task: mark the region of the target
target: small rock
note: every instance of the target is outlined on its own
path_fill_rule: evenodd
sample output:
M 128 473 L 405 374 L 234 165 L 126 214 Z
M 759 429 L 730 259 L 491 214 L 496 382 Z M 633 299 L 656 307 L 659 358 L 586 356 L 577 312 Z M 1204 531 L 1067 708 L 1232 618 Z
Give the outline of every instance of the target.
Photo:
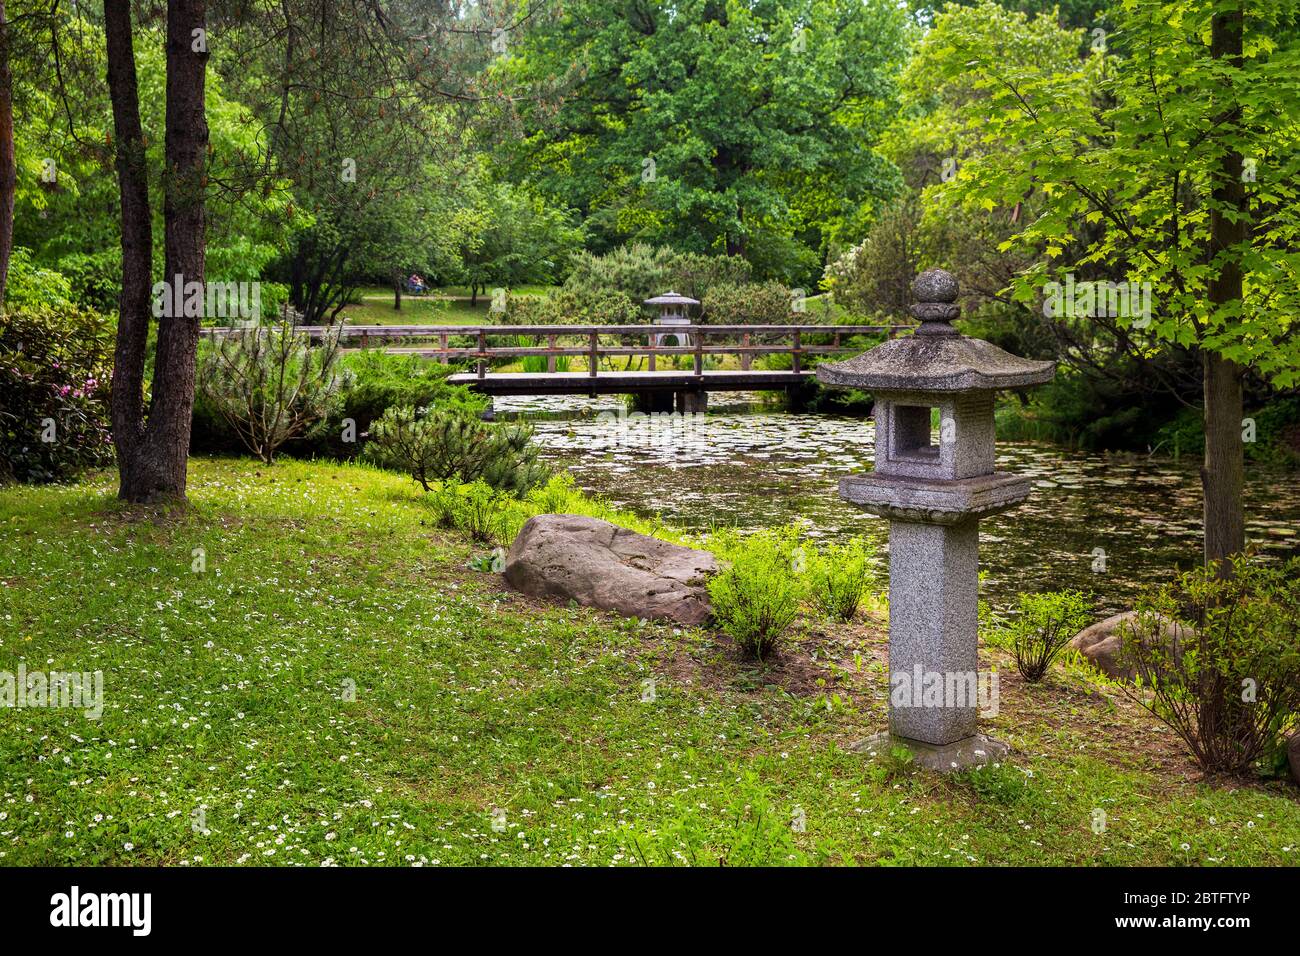
M 661 541 L 585 515 L 537 515 L 527 521 L 507 553 L 503 577 L 510 586 L 532 596 L 576 602 L 638 618 L 669 619 L 685 625 L 700 625 L 712 615 L 704 579 L 718 569 L 713 554 Z
M 1117 614 L 1087 627 L 1072 639 L 1071 646 L 1100 671 L 1117 680 L 1133 681 L 1136 675 L 1136 669 L 1132 661 L 1124 659 L 1122 653 L 1124 641 L 1133 639 L 1135 623 L 1140 617 L 1141 612 L 1133 610 Z M 1173 654 L 1177 655 L 1183 640 L 1185 630 L 1180 624 L 1161 616 L 1161 640 L 1172 641 Z

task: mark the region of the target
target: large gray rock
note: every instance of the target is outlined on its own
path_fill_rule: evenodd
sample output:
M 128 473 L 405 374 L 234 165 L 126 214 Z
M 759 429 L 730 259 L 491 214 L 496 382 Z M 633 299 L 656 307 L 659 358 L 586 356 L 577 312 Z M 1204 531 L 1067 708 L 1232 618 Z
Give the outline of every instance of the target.
M 1296 783 L 1300 785 L 1300 731 L 1297 731 L 1290 739 L 1288 746 L 1288 753 L 1291 775 Z
M 699 625 L 712 614 L 703 578 L 718 569 L 711 553 L 667 543 L 588 516 L 548 514 L 530 518 L 514 541 L 506 557 L 504 575 L 507 583 L 523 593 L 538 597 L 567 600 L 636 617 L 670 619 L 686 625 Z
M 1087 627 L 1072 639 L 1071 646 L 1100 671 L 1115 679 L 1133 681 L 1136 675 L 1136 669 L 1132 661 L 1125 660 L 1122 652 L 1124 643 L 1133 639 L 1135 624 L 1141 613 L 1134 610 L 1117 614 Z M 1161 617 L 1160 639 L 1166 648 L 1171 648 L 1176 660 L 1184 638 L 1184 627 L 1171 620 Z

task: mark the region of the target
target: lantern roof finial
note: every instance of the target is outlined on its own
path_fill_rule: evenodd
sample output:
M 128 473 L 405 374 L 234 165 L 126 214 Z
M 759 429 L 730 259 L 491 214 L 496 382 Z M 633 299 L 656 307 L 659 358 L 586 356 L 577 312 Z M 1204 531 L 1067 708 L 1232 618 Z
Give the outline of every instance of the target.
M 911 286 L 917 300 L 909 309 L 920 322 L 913 335 L 892 339 L 846 361 L 821 364 L 817 370 L 818 380 L 827 386 L 862 389 L 869 391 L 915 391 L 960 392 L 997 390 L 1037 385 L 1050 381 L 1055 373 L 1055 362 L 1026 359 L 1012 354 L 987 341 L 964 336 L 949 324 L 959 316 L 957 279 L 942 269 L 932 269 L 918 275 Z

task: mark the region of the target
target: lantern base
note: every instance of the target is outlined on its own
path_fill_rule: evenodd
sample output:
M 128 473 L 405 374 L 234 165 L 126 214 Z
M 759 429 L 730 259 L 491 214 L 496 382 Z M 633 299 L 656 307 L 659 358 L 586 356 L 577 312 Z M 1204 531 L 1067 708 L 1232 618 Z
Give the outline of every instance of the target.
M 881 755 L 887 755 L 897 748 L 908 751 L 917 765 L 936 772 L 951 773 L 1003 760 L 1010 749 L 1006 743 L 979 734 L 945 745 L 935 745 L 883 732 L 851 745 L 849 749 L 854 752 L 865 753 L 874 758 Z

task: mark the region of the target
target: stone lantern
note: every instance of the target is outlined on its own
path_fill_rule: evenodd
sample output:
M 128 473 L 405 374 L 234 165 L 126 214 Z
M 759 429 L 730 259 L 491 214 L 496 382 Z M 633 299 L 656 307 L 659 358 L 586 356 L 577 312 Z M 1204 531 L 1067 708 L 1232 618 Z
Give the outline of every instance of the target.
M 700 305 L 698 300 L 670 291 L 646 300 L 642 303 L 647 306 L 658 307 L 659 315 L 654 321 L 655 326 L 690 326 L 689 307 Z M 680 332 L 666 331 L 652 334 L 653 343 L 656 347 L 667 346 L 675 346 L 689 347 L 691 343 L 689 334 Z
M 816 375 L 827 386 L 861 389 L 873 394 L 876 431 L 874 471 L 842 479 L 841 497 L 890 522 L 889 637 L 890 704 L 888 732 L 864 741 L 860 748 L 872 753 L 902 745 L 923 765 L 944 771 L 984 763 L 1005 754 L 1006 745 L 977 734 L 980 688 L 977 657 L 979 519 L 1014 508 L 1030 494 L 1030 480 L 995 468 L 994 396 L 997 390 L 1039 385 L 1054 378 L 1054 362 L 1020 359 L 988 342 L 963 336 L 949 324 L 959 316 L 958 285 L 952 274 L 936 269 L 923 273 L 914 280 L 912 313 L 921 323 L 913 335 L 888 341 L 850 360 L 820 365 Z

